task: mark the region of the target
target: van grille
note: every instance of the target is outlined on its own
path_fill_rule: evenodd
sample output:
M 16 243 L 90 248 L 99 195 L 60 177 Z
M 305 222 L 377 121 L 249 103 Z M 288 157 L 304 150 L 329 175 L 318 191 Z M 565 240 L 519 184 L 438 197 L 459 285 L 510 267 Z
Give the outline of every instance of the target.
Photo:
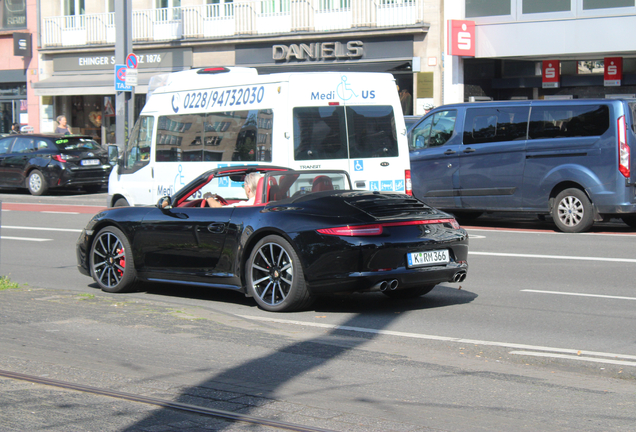
M 386 193 L 376 193 L 372 195 L 366 194 L 352 197 L 347 200 L 348 204 L 378 219 L 388 218 L 422 216 L 429 215 L 437 212 L 414 198 L 404 194 Z

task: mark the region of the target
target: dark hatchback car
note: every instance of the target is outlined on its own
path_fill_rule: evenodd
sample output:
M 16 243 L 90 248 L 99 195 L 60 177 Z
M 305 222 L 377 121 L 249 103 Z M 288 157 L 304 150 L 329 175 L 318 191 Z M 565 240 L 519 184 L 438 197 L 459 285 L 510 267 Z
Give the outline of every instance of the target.
M 21 188 L 26 187 L 32 195 L 38 196 L 47 192 L 50 188 L 81 188 L 89 192 L 98 192 L 103 186 L 108 184 L 108 180 L 112 167 L 109 163 L 107 151 L 89 136 L 68 135 L 29 134 L 27 135 L 12 135 L 0 139 L 0 188 Z

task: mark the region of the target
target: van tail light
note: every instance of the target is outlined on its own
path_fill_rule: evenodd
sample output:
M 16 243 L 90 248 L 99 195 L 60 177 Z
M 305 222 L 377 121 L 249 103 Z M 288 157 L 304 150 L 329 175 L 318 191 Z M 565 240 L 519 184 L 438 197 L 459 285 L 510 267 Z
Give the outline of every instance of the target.
M 454 218 L 445 218 L 443 219 L 415 220 L 415 221 L 388 222 L 379 224 L 375 224 L 347 226 L 319 229 L 316 231 L 322 234 L 340 236 L 373 236 L 382 235 L 384 227 L 406 226 L 417 225 L 423 225 L 446 224 L 455 229 L 460 229 L 460 226 Z
M 626 128 L 625 117 L 621 116 L 618 120 L 618 144 L 619 166 L 619 171 L 624 177 L 629 178 L 630 176 L 630 148 L 626 142 L 627 132 Z
M 411 170 L 406 168 L 405 173 L 405 193 L 412 196 L 413 194 L 412 189 Z

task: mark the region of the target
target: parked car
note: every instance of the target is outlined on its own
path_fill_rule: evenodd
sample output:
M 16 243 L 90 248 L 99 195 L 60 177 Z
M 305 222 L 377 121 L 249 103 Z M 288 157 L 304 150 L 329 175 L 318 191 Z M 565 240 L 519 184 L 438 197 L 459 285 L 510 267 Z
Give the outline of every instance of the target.
M 78 270 L 92 277 L 102 290 L 109 292 L 124 292 L 133 289 L 136 281 L 179 283 L 237 290 L 253 298 L 261 308 L 270 311 L 288 311 L 306 308 L 316 296 L 337 293 L 380 291 L 390 297 L 409 298 L 425 295 L 438 283 L 463 281 L 467 273 L 468 235 L 451 216 L 430 207 L 411 196 L 402 193 L 352 190 L 349 175 L 344 171 L 297 171 L 271 166 L 234 166 L 207 171 L 172 196 L 161 198 L 156 206 L 117 207 L 102 211 L 95 215 L 80 235 L 77 245 Z M 247 174 L 256 171 L 265 175 L 258 181 L 254 206 L 206 208 L 205 194 L 212 193 L 231 204 L 240 201 L 241 183 Z
M 415 196 L 430 205 L 452 213 L 461 220 L 477 217 L 484 212 L 525 212 L 551 216 L 559 230 L 566 232 L 583 232 L 589 230 L 595 222 L 618 216 L 630 226 L 636 227 L 636 134 L 636 100 L 581 99 L 568 100 L 501 101 L 459 104 L 438 107 L 422 118 L 408 133 L 413 191 Z
M 108 160 L 108 152 L 89 136 L 75 135 L 67 135 L 30 134 L 26 135 L 11 135 L 0 139 L 0 188 L 21 188 L 26 187 L 32 195 L 42 195 L 52 188 L 63 188 L 80 187 L 89 192 L 98 192 L 103 186 L 108 184 L 108 178 L 112 167 Z

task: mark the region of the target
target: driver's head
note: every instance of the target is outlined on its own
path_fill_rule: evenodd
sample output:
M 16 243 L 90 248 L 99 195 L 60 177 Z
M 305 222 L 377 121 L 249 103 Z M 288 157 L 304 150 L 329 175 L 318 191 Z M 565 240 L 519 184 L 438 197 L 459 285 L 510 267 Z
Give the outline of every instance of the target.
M 244 186 L 245 192 L 248 198 L 252 198 L 255 195 L 259 179 L 264 175 L 257 172 L 251 172 L 245 176 L 244 182 Z

